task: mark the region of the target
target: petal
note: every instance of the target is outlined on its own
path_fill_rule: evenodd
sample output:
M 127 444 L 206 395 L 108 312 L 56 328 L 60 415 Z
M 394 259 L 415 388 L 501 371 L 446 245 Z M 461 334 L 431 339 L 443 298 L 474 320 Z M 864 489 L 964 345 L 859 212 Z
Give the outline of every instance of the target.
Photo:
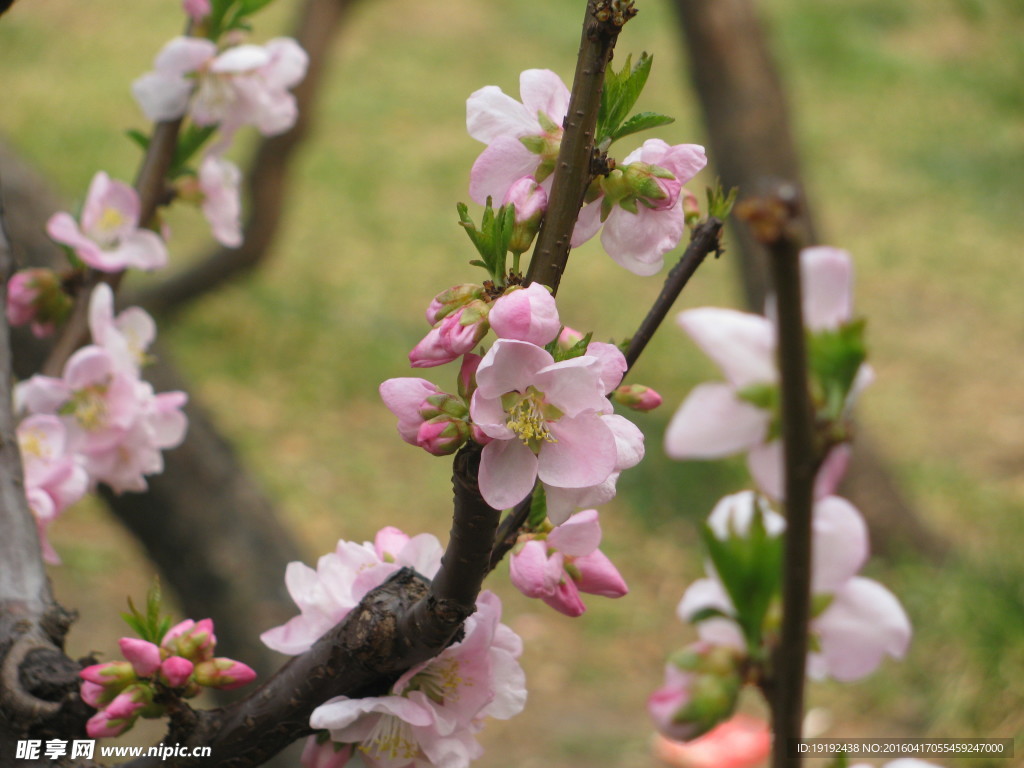
M 219 55 L 210 66 L 210 71 L 215 73 L 236 74 L 246 73 L 264 66 L 270 63 L 270 53 L 262 46 L 251 44 L 246 44 L 229 48 Z
M 636 466 L 643 458 L 645 454 L 644 436 L 641 430 L 632 422 L 624 417 L 613 414 L 606 414 L 601 417 L 604 422 L 611 430 L 615 438 L 617 451 L 616 468 L 617 472 Z
M 775 382 L 778 377 L 774 356 L 775 344 L 774 331 L 771 323 L 762 316 L 727 309 L 715 308 L 701 308 L 681 312 L 677 319 L 679 324 L 708 356 L 720 367 L 728 380 L 738 389 L 750 384 Z
M 665 433 L 665 449 L 669 456 L 676 459 L 703 458 L 707 459 L 718 458 L 755 447 L 763 441 L 767 433 L 770 420 L 769 413 L 736 398 L 734 389 L 727 384 L 699 384 L 690 394 L 673 417 Z
M 570 97 L 570 92 L 560 77 L 552 71 L 545 69 L 529 69 L 520 74 L 520 94 L 525 108 L 530 117 L 534 117 L 541 111 L 557 124 L 561 125 L 567 113 Z
M 527 542 L 519 552 L 513 554 L 510 559 L 510 578 L 514 586 L 527 597 L 536 598 L 554 594 L 560 581 L 564 578 L 563 559 L 559 553 L 557 557 L 548 558 L 545 542 L 535 539 Z
M 544 485 L 549 520 L 556 526 L 564 523 L 575 510 L 601 505 L 611 500 L 616 494 L 616 483 L 619 473 L 615 472 L 604 481 L 596 485 L 583 488 L 566 488 Z
M 817 502 L 813 510 L 813 547 L 811 587 L 814 594 L 829 594 L 837 591 L 861 569 L 868 558 L 869 548 L 867 527 L 858 510 L 847 500 L 831 495 Z
M 600 197 L 581 208 L 580 212 L 571 237 L 570 246 L 575 249 L 593 237 L 601 227 L 601 210 L 603 197 Z
M 261 73 L 266 84 L 273 89 L 289 89 L 301 82 L 305 76 L 308 68 L 309 58 L 304 49 L 292 38 L 283 37 L 269 40 L 264 46 L 270 57 L 270 62 L 263 69 Z
M 835 596 L 831 605 L 812 625 L 819 635 L 825 667 L 829 675 L 837 680 L 847 682 L 861 678 L 876 670 L 885 654 L 901 659 L 908 648 L 911 635 L 910 622 L 898 599 L 882 585 L 870 579 L 855 576 Z
M 597 511 L 593 509 L 588 509 L 573 516 L 563 524 L 558 526 L 548 535 L 547 542 L 550 547 L 572 557 L 581 557 L 595 551 L 600 544 L 602 535 Z
M 628 587 L 621 575 L 610 559 L 599 550 L 595 550 L 590 554 L 577 558 L 574 563 L 580 574 L 580 578 L 575 582 L 580 591 L 610 598 L 617 598 L 628 594 Z
M 527 149 L 518 138 L 504 135 L 496 138 L 481 153 L 473 164 L 470 175 L 469 193 L 474 202 L 483 205 L 490 196 L 495 206 L 499 205 L 515 182 L 524 177 L 531 176 L 536 172 L 541 158 Z
M 580 597 L 578 586 L 570 579 L 563 579 L 552 595 L 542 597 L 543 602 L 563 614 L 574 618 L 583 614 L 586 608 Z
M 131 92 L 147 119 L 156 122 L 168 121 L 182 117 L 187 110 L 189 98 L 194 88 L 194 81 L 175 75 L 170 75 L 160 72 L 150 72 L 139 77 L 132 83 Z
M 538 457 L 518 439 L 494 440 L 483 448 L 479 473 L 479 487 L 482 496 L 489 506 L 498 510 L 510 508 L 524 499 L 532 490 L 538 474 Z
M 685 223 L 681 199 L 670 208 L 663 210 L 652 210 L 640 204 L 636 214 L 617 206 L 612 211 L 605 222 L 600 240 L 605 250 L 619 265 L 640 276 L 654 275 L 663 269 L 663 255 L 678 245 L 685 229 Z
M 800 264 L 803 283 L 803 308 L 805 325 L 812 330 L 833 329 L 852 318 L 852 261 L 847 251 L 825 246 L 802 249 L 800 256 Z
M 471 94 L 467 101 L 467 131 L 471 137 L 489 145 L 501 136 L 517 137 L 540 133 L 540 127 L 535 114 L 531 114 L 525 106 L 506 94 L 498 86 L 486 86 Z
M 168 42 L 157 55 L 154 64 L 156 70 L 163 73 L 178 75 L 194 72 L 215 56 L 217 52 L 216 44 L 209 40 L 190 36 L 179 36 Z
M 616 345 L 600 342 L 591 342 L 587 348 L 586 355 L 598 358 L 599 364 L 599 373 L 604 389 L 604 394 L 609 394 L 619 386 L 628 367 L 625 357 L 622 352 Z
M 771 508 L 763 498 L 758 496 L 754 491 L 743 491 L 723 497 L 716 505 L 709 516 L 707 522 L 717 538 L 724 540 L 734 535 L 744 537 L 748 535 L 755 511 L 760 511 L 765 528 L 769 536 L 777 537 L 785 528 L 785 519 Z
M 784 490 L 784 461 L 782 440 L 776 439 L 768 443 L 754 446 L 747 455 L 747 463 L 748 469 L 755 483 L 760 491 L 772 499 L 783 500 L 785 496 Z
M 523 393 L 533 382 L 537 372 L 552 364 L 554 359 L 543 349 L 535 345 L 520 341 L 504 339 L 498 339 L 489 350 L 477 369 L 477 393 L 484 398 L 499 398 L 504 394 L 515 391 Z
M 560 487 L 581 488 L 595 485 L 604 481 L 615 469 L 617 454 L 614 435 L 597 414 L 583 414 L 577 417 L 564 417 L 551 425 L 551 431 L 557 442 L 544 444 L 541 448 L 537 468 L 537 476 L 546 484 Z
M 597 358 L 586 355 L 551 364 L 540 370 L 534 375 L 532 383 L 539 391 L 543 392 L 545 401 L 554 406 L 569 417 L 574 417 L 586 411 L 611 411 L 611 405 L 603 393 L 603 386 L 600 379 L 600 364 Z

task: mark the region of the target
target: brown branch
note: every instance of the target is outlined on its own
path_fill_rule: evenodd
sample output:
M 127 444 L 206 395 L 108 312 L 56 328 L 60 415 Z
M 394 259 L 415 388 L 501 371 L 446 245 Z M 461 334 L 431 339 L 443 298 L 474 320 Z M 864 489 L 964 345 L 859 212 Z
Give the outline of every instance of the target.
M 777 301 L 777 353 L 780 375 L 782 432 L 784 459 L 786 525 L 782 581 L 782 618 L 780 641 L 774 657 L 773 673 L 774 697 L 771 702 L 773 731 L 772 768 L 799 768 L 801 759 L 787 756 L 788 739 L 802 737 L 804 685 L 810 614 L 811 584 L 813 483 L 821 458 L 821 451 L 815 440 L 813 411 L 808 386 L 807 352 L 802 312 L 802 293 L 800 269 L 800 251 L 803 243 L 797 227 L 800 211 L 800 200 L 796 188 L 780 185 L 772 196 L 748 201 L 737 207 L 737 215 L 751 225 L 755 235 L 768 249 L 770 271 Z
M 176 311 L 230 281 L 255 269 L 269 256 L 283 216 L 291 167 L 296 151 L 306 139 L 312 126 L 316 103 L 319 99 L 333 41 L 356 0 L 307 0 L 296 23 L 294 37 L 310 57 L 306 77 L 293 90 L 298 110 L 298 118 L 294 126 L 283 134 L 261 139 L 250 161 L 246 184 L 249 211 L 243 230 L 243 243 L 237 248 L 217 247 L 194 264 L 161 282 L 127 298 L 126 303 L 139 305 L 158 315 Z
M 721 250 L 721 234 L 724 224 L 720 219 L 710 217 L 698 225 L 693 232 L 690 242 L 678 262 L 671 270 L 666 278 L 663 288 L 637 331 L 632 337 L 625 355 L 629 372 L 665 318 L 689 280 L 710 253 L 714 252 L 717 256 Z
M 571 237 L 588 187 L 592 180 L 591 162 L 594 154 L 594 138 L 606 67 L 610 61 L 622 24 L 616 25 L 611 19 L 600 21 L 597 14 L 606 14 L 609 4 L 624 7 L 623 23 L 636 14 L 631 1 L 588 0 L 579 54 L 561 142 L 546 213 L 527 274 L 527 282 L 538 282 L 551 288 L 555 294 L 568 260 Z

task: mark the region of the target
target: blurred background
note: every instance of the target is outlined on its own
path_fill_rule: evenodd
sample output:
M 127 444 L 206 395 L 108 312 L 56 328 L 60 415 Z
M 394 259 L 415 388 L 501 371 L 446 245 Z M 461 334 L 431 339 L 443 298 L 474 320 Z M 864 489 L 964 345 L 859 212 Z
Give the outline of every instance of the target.
M 788 96 L 795 138 L 822 241 L 851 251 L 857 268 L 856 307 L 866 316 L 877 381 L 861 400 L 859 415 L 914 516 L 940 543 L 938 550 L 904 539 L 865 569 L 901 597 L 916 631 L 909 655 L 858 684 L 812 684 L 808 702 L 827 713 L 833 736 L 1024 737 L 1024 311 L 1019 286 L 1024 245 L 1024 7 L 1016 0 L 764 0 L 757 5 Z M 409 375 L 405 353 L 427 331 L 422 312 L 433 295 L 451 284 L 478 279 L 472 247 L 456 223 L 455 203 L 466 200 L 469 168 L 482 146 L 466 136 L 464 100 L 472 91 L 491 83 L 516 96 L 521 69 L 550 68 L 572 81 L 583 3 L 366 0 L 351 3 L 329 60 L 311 134 L 296 158 L 283 224 L 272 257 L 257 272 L 191 305 L 160 331 L 182 374 L 269 495 L 310 564 L 340 538 L 366 540 L 386 524 L 445 537 L 450 524 L 450 464 L 403 444 L 376 392 L 381 379 Z M 636 367 L 635 380 L 655 387 L 666 399 L 661 410 L 634 418 L 647 434 L 647 459 L 622 477 L 618 498 L 601 510 L 606 550 L 633 588 L 624 600 L 589 599 L 586 617 L 572 621 L 510 590 L 503 567 L 487 583 L 505 599 L 506 621 L 524 637 L 530 698 L 523 716 L 485 728 L 483 766 L 651 766 L 651 728 L 643 704 L 660 681 L 665 655 L 694 636 L 673 614 L 682 591 L 703 572 L 696 527 L 718 498 L 748 485 L 742 462 L 677 463 L 660 449 L 664 426 L 692 386 L 719 374 L 680 330 L 668 323 Z M 66 206 L 80 202 L 96 169 L 130 181 L 139 158 L 124 129 L 146 127 L 128 87 L 183 24 L 178 2 L 38 0 L 17 3 L 0 23 L 0 140 L 44 175 Z M 51 570 L 58 599 L 82 613 L 69 638 L 69 654 L 114 654 L 126 595 L 141 601 L 153 572 L 134 540 L 98 503 L 70 510 L 51 531 L 64 565 Z M 621 36 L 616 54 L 654 52 L 654 70 L 638 108 L 674 115 L 678 121 L 656 133 L 670 143 L 708 142 L 676 16 L 668 0 L 638 0 L 639 14 Z M 660 279 L 628 275 L 592 244 L 574 253 L 560 291 L 562 321 L 607 340 L 630 336 L 660 288 Z M 736 260 L 733 252 L 703 266 L 678 306 L 743 306 Z M 170 215 L 172 271 L 208 248 L 209 232 L 197 212 L 180 209 Z M 256 20 L 256 43 L 290 31 L 299 3 L 279 0 Z M 689 187 L 699 195 L 714 179 L 716 157 Z M 962 759 L 956 766 L 1008 766 L 1007 760 Z M 454 372 L 442 367 L 426 375 L 446 387 Z M 644 137 L 615 146 L 621 158 Z M 742 708 L 765 712 L 753 693 Z M 245 140 L 232 154 L 247 157 Z

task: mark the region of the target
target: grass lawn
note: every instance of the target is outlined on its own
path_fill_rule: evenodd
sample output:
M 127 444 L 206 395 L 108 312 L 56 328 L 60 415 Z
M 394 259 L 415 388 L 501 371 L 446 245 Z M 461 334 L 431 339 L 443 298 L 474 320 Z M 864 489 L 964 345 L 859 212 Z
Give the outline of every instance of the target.
M 954 544 L 955 554 L 940 568 L 906 555 L 867 567 L 903 600 L 916 629 L 909 657 L 855 685 L 812 685 L 810 703 L 829 711 L 835 736 L 1023 737 L 1024 719 L 1024 316 L 1020 295 L 1024 185 L 1024 7 L 1017 0 L 763 1 L 762 6 L 788 84 L 811 193 L 829 242 L 852 251 L 857 267 L 857 306 L 867 317 L 877 382 L 863 399 L 861 414 L 923 518 Z M 164 334 L 201 397 L 265 483 L 314 560 L 340 537 L 364 540 L 385 524 L 444 536 L 449 529 L 449 465 L 401 443 L 376 390 L 382 378 L 409 375 L 405 353 L 425 332 L 422 309 L 437 290 L 477 277 L 465 263 L 474 256 L 454 214 L 480 146 L 464 133 L 464 99 L 486 83 L 516 94 L 519 70 L 546 66 L 571 79 L 583 2 L 445 3 L 375 0 L 358 4 L 336 48 L 314 135 L 299 157 L 290 211 L 274 260 L 260 274 L 201 302 Z M 676 601 L 702 568 L 695 525 L 719 497 L 747 483 L 741 463 L 679 464 L 663 457 L 660 438 L 674 407 L 695 383 L 718 374 L 682 333 L 670 326 L 650 347 L 636 375 L 665 395 L 663 411 L 636 418 L 647 433 L 648 458 L 622 478 L 619 497 L 604 510 L 605 547 L 633 588 L 623 601 L 590 600 L 587 617 L 572 621 L 514 593 L 501 572 L 489 584 L 505 597 L 507 621 L 526 638 L 530 702 L 520 719 L 487 726 L 482 767 L 650 766 L 645 698 L 659 683 L 664 656 L 693 635 L 673 618 Z M 67 200 L 80 199 L 96 169 L 130 180 L 138 154 L 121 132 L 144 125 L 127 87 L 182 24 L 177 1 L 23 0 L 0 21 L 1 133 L 48 175 Z M 58 597 L 84 615 L 71 636 L 71 654 L 114 649 L 125 592 L 141 597 L 150 578 L 130 542 L 94 507 L 68 513 L 52 535 L 66 565 L 53 571 Z M 628 275 L 591 244 L 573 256 L 559 296 L 563 319 L 604 339 L 630 335 L 661 283 Z M 704 140 L 668 2 L 637 0 L 641 11 L 620 39 L 620 52 L 654 51 L 655 68 L 640 106 L 679 118 L 658 134 L 672 143 Z M 681 305 L 739 304 L 735 275 L 727 259 L 704 267 Z M 209 236 L 189 211 L 173 214 L 172 260 L 182 264 Z M 256 28 L 259 42 L 283 32 L 297 3 L 279 0 Z M 960 759 L 957 768 L 1008 767 L 1007 760 Z M 446 384 L 447 368 L 426 375 Z

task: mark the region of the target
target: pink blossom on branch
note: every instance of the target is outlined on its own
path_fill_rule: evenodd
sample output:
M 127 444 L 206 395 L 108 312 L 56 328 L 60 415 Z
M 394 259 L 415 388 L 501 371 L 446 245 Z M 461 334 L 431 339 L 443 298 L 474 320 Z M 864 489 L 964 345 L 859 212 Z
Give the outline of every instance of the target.
M 36 338 L 43 338 L 52 334 L 58 324 L 64 321 L 72 306 L 70 297 L 64 292 L 59 275 L 52 270 L 41 268 L 18 270 L 10 278 L 7 285 L 7 303 L 6 314 L 8 322 L 12 326 L 31 324 L 31 329 Z
M 541 346 L 553 340 L 559 332 L 561 325 L 555 299 L 546 287 L 538 283 L 534 283 L 525 288 L 514 286 L 508 289 L 494 303 L 488 315 L 490 326 L 499 338 L 518 340 Z
M 575 617 L 586 611 L 579 592 L 615 598 L 628 594 L 628 587 L 613 564 L 598 548 L 601 538 L 601 531 L 596 510 L 590 509 L 578 513 L 543 537 L 530 538 L 510 557 L 510 574 L 513 584 L 528 597 L 539 598 L 559 612 Z
M 140 203 L 136 191 L 125 183 L 110 179 L 106 173 L 98 172 L 91 181 L 79 223 L 68 213 L 57 213 L 48 220 L 47 233 L 56 241 L 71 248 L 79 258 L 89 266 L 101 271 L 115 272 L 131 268 L 150 270 L 161 268 L 167 263 L 167 251 L 161 238 L 154 232 L 139 228 Z

